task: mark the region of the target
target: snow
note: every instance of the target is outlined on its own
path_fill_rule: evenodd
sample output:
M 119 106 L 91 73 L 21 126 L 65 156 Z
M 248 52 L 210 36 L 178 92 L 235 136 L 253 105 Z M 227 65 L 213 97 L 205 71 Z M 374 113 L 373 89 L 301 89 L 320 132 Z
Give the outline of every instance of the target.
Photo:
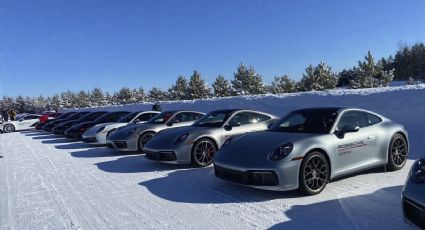
M 321 194 L 307 197 L 295 192 L 274 192 L 255 189 L 229 183 L 215 178 L 212 167 L 202 168 L 192 168 L 187 166 L 169 165 L 152 162 L 137 154 L 124 154 L 102 147 L 95 147 L 79 142 L 72 142 L 64 138 L 42 132 L 26 131 L 0 135 L 0 190 L 0 229 L 211 229 L 371 229 L 409 229 L 402 219 L 400 192 L 413 160 L 424 154 L 420 145 L 425 144 L 425 135 L 421 128 L 425 126 L 425 85 L 415 85 L 386 88 L 316 92 L 277 95 L 270 95 L 162 103 L 162 109 L 194 109 L 202 111 L 234 107 L 250 108 L 281 115 L 295 108 L 318 106 L 353 106 L 373 110 L 405 125 L 409 133 L 411 148 L 409 160 L 403 170 L 386 173 L 382 167 L 340 179 L 329 184 Z M 150 109 L 150 104 L 108 107 L 95 109 L 120 110 L 131 110 Z

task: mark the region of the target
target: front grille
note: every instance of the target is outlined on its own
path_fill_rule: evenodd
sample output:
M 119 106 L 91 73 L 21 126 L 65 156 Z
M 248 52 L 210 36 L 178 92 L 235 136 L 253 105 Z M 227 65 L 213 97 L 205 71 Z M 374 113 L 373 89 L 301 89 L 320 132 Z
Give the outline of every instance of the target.
M 225 168 L 221 167 L 215 165 L 215 175 L 219 178 L 229 181 L 233 182 L 247 185 L 264 186 L 275 186 L 279 184 L 278 178 L 276 174 L 272 171 L 239 171 Z
M 115 141 L 114 143 L 115 145 L 118 149 L 127 148 L 127 143 L 123 141 Z
M 405 218 L 422 229 L 425 229 L 425 207 L 407 198 L 403 198 L 403 210 Z
M 146 153 L 146 158 L 151 159 L 149 160 L 162 161 L 175 161 L 177 160 L 176 155 L 175 153 L 170 151 L 171 152 L 158 152 L 144 151 L 145 155 Z

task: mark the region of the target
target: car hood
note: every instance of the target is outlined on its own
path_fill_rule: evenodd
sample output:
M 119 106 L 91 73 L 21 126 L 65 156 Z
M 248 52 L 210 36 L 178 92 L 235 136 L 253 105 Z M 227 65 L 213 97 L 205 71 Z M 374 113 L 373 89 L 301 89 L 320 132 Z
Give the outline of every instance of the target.
M 114 140 L 119 140 L 127 138 L 129 135 L 129 131 L 135 128 L 138 129 L 133 133 L 137 133 L 144 128 L 143 127 L 141 124 L 129 124 L 129 125 L 121 127 L 111 134 L 107 139 Z
M 249 162 L 264 161 L 268 160 L 269 154 L 273 151 L 280 146 L 289 142 L 295 143 L 301 140 L 316 136 L 316 134 L 294 133 L 288 133 L 264 131 L 259 131 L 261 132 L 256 132 L 242 135 L 238 137 L 234 137 L 231 143 L 221 148 L 219 152 L 215 155 L 215 161 L 219 163 L 230 164 L 236 164 L 244 162 Z

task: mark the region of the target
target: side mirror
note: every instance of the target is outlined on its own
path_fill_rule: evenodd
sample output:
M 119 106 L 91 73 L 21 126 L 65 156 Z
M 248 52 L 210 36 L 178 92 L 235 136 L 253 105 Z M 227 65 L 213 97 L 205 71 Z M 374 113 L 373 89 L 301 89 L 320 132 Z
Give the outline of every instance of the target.
M 227 123 L 224 127 L 224 130 L 227 131 L 231 131 L 232 130 L 232 126 L 231 126 L 228 124 Z
M 172 121 L 168 121 L 166 124 L 166 126 L 170 127 L 173 126 L 173 122 Z
M 344 133 L 348 133 L 357 132 L 359 131 L 359 126 L 346 125 L 345 127 L 344 125 L 340 131 Z

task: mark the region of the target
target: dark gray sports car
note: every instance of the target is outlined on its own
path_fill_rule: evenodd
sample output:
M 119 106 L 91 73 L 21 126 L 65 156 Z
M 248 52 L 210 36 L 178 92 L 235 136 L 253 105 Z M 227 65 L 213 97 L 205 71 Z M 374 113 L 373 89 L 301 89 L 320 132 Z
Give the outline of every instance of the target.
M 388 170 L 399 170 L 405 165 L 408 154 L 408 135 L 403 126 L 375 113 L 366 110 L 350 108 L 311 108 L 294 111 L 284 117 L 267 131 L 252 133 L 228 140 L 216 154 L 214 159 L 215 173 L 217 177 L 238 183 L 265 189 L 276 190 L 290 190 L 299 189 L 303 192 L 311 195 L 320 193 L 331 179 L 370 168 L 385 165 Z

